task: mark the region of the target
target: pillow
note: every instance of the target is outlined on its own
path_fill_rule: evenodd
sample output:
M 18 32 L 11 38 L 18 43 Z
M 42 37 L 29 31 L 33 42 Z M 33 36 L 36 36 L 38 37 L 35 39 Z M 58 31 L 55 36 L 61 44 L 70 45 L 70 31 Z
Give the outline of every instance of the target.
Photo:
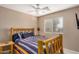
M 18 32 L 20 39 L 23 39 L 24 38 L 23 33 L 25 32 L 20 32 L 19 34 Z
M 34 33 L 32 32 L 23 32 L 25 33 L 21 32 L 20 34 L 22 39 L 24 39 L 31 36 L 34 36 Z
M 20 39 L 19 38 L 15 40 L 15 43 L 17 43 Z
M 26 38 L 28 33 L 29 32 L 21 32 L 20 35 L 22 39 Z
M 20 38 L 18 34 L 19 33 L 14 33 L 16 34 L 13 34 L 12 38 L 15 43 L 16 39 L 20 39 Z

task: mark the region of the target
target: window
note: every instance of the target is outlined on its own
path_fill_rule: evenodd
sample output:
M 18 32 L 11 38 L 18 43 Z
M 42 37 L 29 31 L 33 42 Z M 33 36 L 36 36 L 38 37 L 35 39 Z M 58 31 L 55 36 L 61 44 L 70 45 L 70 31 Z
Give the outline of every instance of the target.
M 61 17 L 54 19 L 53 22 L 53 32 L 63 32 L 63 17 Z
M 51 20 L 52 19 L 46 20 L 44 22 L 44 32 L 63 32 L 63 17 L 57 17 L 59 18 L 55 18 Z
M 47 32 L 52 32 L 52 20 L 45 20 L 44 25 L 44 31 Z

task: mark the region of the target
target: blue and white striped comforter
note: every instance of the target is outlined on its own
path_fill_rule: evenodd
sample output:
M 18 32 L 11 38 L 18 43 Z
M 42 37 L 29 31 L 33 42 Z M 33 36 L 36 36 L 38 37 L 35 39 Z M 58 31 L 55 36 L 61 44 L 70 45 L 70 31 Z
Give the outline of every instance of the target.
M 38 47 L 37 40 L 42 39 L 44 40 L 48 38 L 44 37 L 40 36 L 42 37 L 31 36 L 33 37 L 27 37 L 29 38 L 19 40 L 19 41 L 16 43 L 20 46 L 30 54 L 37 54 L 38 52 Z M 22 53 L 21 50 L 20 53 Z M 17 50 L 18 50 L 18 49 L 17 48 Z

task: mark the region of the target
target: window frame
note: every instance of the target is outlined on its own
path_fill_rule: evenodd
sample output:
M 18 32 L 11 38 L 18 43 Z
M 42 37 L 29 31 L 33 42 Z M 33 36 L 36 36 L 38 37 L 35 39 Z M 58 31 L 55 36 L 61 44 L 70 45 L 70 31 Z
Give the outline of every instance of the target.
M 59 34 L 63 34 L 64 24 L 64 17 L 62 16 L 60 17 L 56 17 L 52 19 L 48 19 L 44 20 L 44 32 L 47 33 L 54 33 Z M 62 32 L 57 32 L 53 30 L 53 25 L 54 27 L 53 23 L 53 20 L 57 19 L 61 18 L 62 18 L 63 22 Z M 47 32 L 46 29 L 46 22 L 50 22 L 51 20 L 52 24 L 52 31 L 51 32 Z

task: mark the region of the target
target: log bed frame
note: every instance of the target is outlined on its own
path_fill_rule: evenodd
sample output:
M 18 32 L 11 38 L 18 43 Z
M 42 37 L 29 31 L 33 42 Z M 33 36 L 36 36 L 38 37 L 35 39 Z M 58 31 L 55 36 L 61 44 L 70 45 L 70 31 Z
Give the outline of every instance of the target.
M 63 42 L 62 44 L 63 40 L 62 41 L 63 37 L 60 33 L 59 35 L 56 36 L 48 39 L 46 40 L 38 40 L 38 54 L 44 54 L 45 51 L 46 53 L 47 54 L 61 54 L 59 53 L 63 54 Z M 10 37 L 11 41 L 13 41 L 12 39 L 12 35 L 15 33 L 22 32 L 34 32 L 34 28 L 11 28 L 10 33 Z M 26 51 L 21 47 L 16 44 L 15 43 L 16 42 L 12 42 L 15 44 L 13 45 L 15 46 L 25 54 L 30 54 Z M 13 52 L 15 51 L 15 54 L 20 54 L 16 49 L 12 48 Z M 49 47 L 50 47 L 50 48 L 49 49 Z

